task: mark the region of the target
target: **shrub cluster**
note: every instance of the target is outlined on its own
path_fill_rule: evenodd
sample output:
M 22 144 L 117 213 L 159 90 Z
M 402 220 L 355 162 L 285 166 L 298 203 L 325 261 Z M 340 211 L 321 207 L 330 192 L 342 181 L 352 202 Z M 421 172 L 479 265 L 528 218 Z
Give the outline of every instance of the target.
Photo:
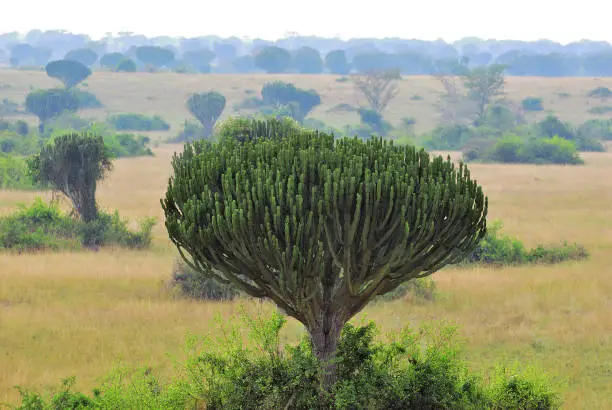
M 172 273 L 171 286 L 183 297 L 199 300 L 232 300 L 239 295 L 238 290 L 232 285 L 223 284 L 194 270 L 182 261 L 178 261 L 175 265 Z
M 85 223 L 66 214 L 62 213 L 57 202 L 47 203 L 38 198 L 29 206 L 21 205 L 16 213 L 0 218 L 0 249 L 20 252 L 69 249 L 78 249 L 85 245 L 89 246 L 116 245 L 131 248 L 145 248 L 150 245 L 152 238 L 151 232 L 155 222 L 155 218 L 147 218 L 140 222 L 140 229 L 135 232 L 129 230 L 126 221 L 121 220 L 117 211 L 112 214 L 108 214 L 101 212 L 98 219 L 89 223 Z
M 140 114 L 129 113 L 125 114 L 121 114 L 110 116 L 107 121 L 110 124 L 116 129 L 121 131 L 125 130 L 146 131 L 165 131 L 170 129 L 170 125 L 159 116 L 156 115 L 152 117 Z
M 154 155 L 149 146 L 150 138 L 141 135 L 137 136 L 133 134 L 123 133 L 118 134 L 108 134 L 103 137 L 105 145 L 109 148 L 113 157 L 118 158 L 125 157 L 148 156 L 152 156 Z
M 17 156 L 8 155 L 0 152 L 0 189 L 27 190 L 41 188 L 34 183 L 28 172 L 28 165 L 24 158 Z
M 286 320 L 277 312 L 268 319 L 245 319 L 246 326 L 219 329 L 223 337 L 205 337 L 198 346 L 196 338 L 190 341 L 190 355 L 179 376 L 166 385 L 148 369 L 130 374 L 125 370 L 116 372 L 90 395 L 71 391 L 75 379 L 66 379 L 56 392 L 42 394 L 18 387 L 22 398 L 17 410 L 80 408 L 86 409 L 151 408 L 176 409 L 197 408 L 233 410 L 250 409 L 504 409 L 545 410 L 560 408 L 560 399 L 545 377 L 499 366 L 488 382 L 470 373 L 455 341 L 456 329 L 448 326 L 423 326 L 416 331 L 407 328 L 397 334 L 388 342 L 374 341 L 378 331 L 373 323 L 362 326 L 346 325 L 343 330 L 338 351 L 338 379 L 329 393 L 321 390 L 319 382 L 320 368 L 307 338 L 296 346 L 281 347 L 279 334 Z M 243 344 L 247 336 L 251 342 L 248 347 Z

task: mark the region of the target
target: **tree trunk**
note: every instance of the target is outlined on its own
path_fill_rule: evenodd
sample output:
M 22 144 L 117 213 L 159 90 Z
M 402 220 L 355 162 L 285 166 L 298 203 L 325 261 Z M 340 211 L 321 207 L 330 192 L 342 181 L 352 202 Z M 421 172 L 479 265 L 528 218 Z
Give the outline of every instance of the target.
M 76 210 L 79 215 L 84 222 L 89 222 L 93 221 L 97 219 L 98 215 L 97 205 L 95 199 L 95 188 L 93 189 L 88 189 L 81 193 L 81 197 L 78 201 L 74 201 Z
M 324 391 L 330 391 L 337 381 L 337 370 L 336 355 L 341 332 L 347 320 L 342 320 L 338 315 L 332 316 L 324 316 L 315 324 L 311 328 L 307 329 L 310 335 L 313 346 L 313 351 L 319 362 L 323 367 L 324 372 L 322 382 Z

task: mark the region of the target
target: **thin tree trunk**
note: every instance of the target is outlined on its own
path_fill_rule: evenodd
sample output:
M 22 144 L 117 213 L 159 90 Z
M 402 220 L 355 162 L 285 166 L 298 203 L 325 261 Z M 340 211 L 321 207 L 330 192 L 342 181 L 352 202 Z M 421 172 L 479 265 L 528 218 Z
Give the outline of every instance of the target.
M 337 362 L 336 364 L 337 351 L 340 335 L 346 321 L 336 316 L 328 316 L 322 318 L 317 324 L 308 330 L 313 344 L 313 351 L 319 362 L 323 367 L 324 372 L 322 382 L 324 390 L 329 392 L 337 381 Z

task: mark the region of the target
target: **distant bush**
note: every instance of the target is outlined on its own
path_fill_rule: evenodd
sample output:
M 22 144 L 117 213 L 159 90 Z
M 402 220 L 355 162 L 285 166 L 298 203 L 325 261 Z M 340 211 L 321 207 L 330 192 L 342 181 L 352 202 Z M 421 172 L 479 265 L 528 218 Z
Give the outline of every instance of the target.
M 136 72 L 137 68 L 136 64 L 133 60 L 129 58 L 125 58 L 118 63 L 115 69 L 118 72 Z
M 228 285 L 220 283 L 213 278 L 207 277 L 196 271 L 195 271 L 181 260 L 176 263 L 172 273 L 171 286 L 178 290 L 179 294 L 184 297 L 199 300 L 232 300 L 240 294 L 234 285 Z
M 23 111 L 18 103 L 13 101 L 6 98 L 5 98 L 0 101 L 0 116 L 7 115 L 11 115 L 23 113 Z
M 521 101 L 521 105 L 524 111 L 543 111 L 544 109 L 543 102 L 542 98 L 534 97 L 527 97 Z
M 185 120 L 182 128 L 180 132 L 174 137 L 169 139 L 169 142 L 174 143 L 190 142 L 195 140 L 204 138 L 205 132 L 204 128 L 199 122 L 190 120 Z
M 87 223 L 81 221 L 61 212 L 57 202 L 45 203 L 39 197 L 29 206 L 21 205 L 18 211 L 11 215 L 0 217 L 0 250 L 7 250 L 20 252 L 49 250 L 80 249 L 84 244 L 115 245 L 131 248 L 145 248 L 149 246 L 152 238 L 151 232 L 155 222 L 155 218 L 148 218 L 140 222 L 140 231 L 133 232 L 128 229 L 126 221 L 121 220 L 118 213 L 108 214 L 101 212 L 97 220 Z
M 420 278 L 411 280 L 402 284 L 392 291 L 388 293 L 379 296 L 375 299 L 382 301 L 391 301 L 403 299 L 410 299 L 416 301 L 430 301 L 435 299 L 436 293 L 436 287 L 435 283 L 431 277 L 427 277 L 425 278 Z
M 114 158 L 145 156 L 152 156 L 154 155 L 152 151 L 148 146 L 150 142 L 150 138 L 143 136 L 135 136 L 134 134 L 124 133 L 117 134 L 110 134 L 103 136 L 105 145 L 109 148 Z
M 527 249 L 522 242 L 515 238 L 501 234 L 502 225 L 500 221 L 495 221 L 491 224 L 489 224 L 485 238 L 481 241 L 477 247 L 462 263 L 473 263 L 497 265 L 542 264 L 553 264 L 572 260 L 576 261 L 588 258 L 588 253 L 582 246 L 565 242 L 558 246 L 549 246 L 539 245 L 535 248 L 531 249 Z
M 612 97 L 612 92 L 609 88 L 601 86 L 596 88 L 589 91 L 587 95 L 590 97 L 594 98 L 605 99 L 611 97 Z
M 598 107 L 593 107 L 588 110 L 589 114 L 600 115 L 604 115 L 612 112 L 612 106 L 596 106 Z
M 438 126 L 428 135 L 423 138 L 422 144 L 425 149 L 432 150 L 458 150 L 467 142 L 475 136 L 475 129 L 467 126 L 459 125 L 449 125 L 447 126 Z
M 612 119 L 603 120 L 601 119 L 591 119 L 582 124 L 578 127 L 577 132 L 580 137 L 584 139 L 601 140 L 612 140 Z
M 7 154 L 22 155 L 30 155 L 36 153 L 39 148 L 39 138 L 34 135 L 29 135 L 23 136 L 13 132 L 3 131 L 5 132 L 0 132 L 0 152 Z
M 104 107 L 102 103 L 98 99 L 95 94 L 74 87 L 71 91 L 77 98 L 79 102 L 78 105 L 80 109 L 95 109 Z
M 287 320 L 276 312 L 269 318 L 244 318 L 239 325 L 221 323 L 211 336 L 190 340 L 188 358 L 179 376 L 165 384 L 148 369 L 128 374 L 124 369 L 116 372 L 90 396 L 72 390 L 75 378 L 66 379 L 59 389 L 49 394 L 41 394 L 18 387 L 22 399 L 16 410 L 61 409 L 196 409 L 220 410 L 257 409 L 265 410 L 288 409 L 411 409 L 554 410 L 560 408 L 561 400 L 544 375 L 498 366 L 488 382 L 470 372 L 456 341 L 456 329 L 446 325 L 426 324 L 417 329 L 406 328 L 390 337 L 391 341 L 376 341 L 377 327 L 371 322 L 363 326 L 345 325 L 341 334 L 337 356 L 337 381 L 329 393 L 322 391 L 320 383 L 321 368 L 318 364 L 309 341 L 305 338 L 296 346 L 282 345 L 280 333 Z
M 413 94 L 410 99 L 413 101 L 419 101 L 423 100 L 423 97 L 418 94 Z
M 497 140 L 491 147 L 480 152 L 470 150 L 469 155 L 463 159 L 489 162 L 512 163 L 551 164 L 583 164 L 583 160 L 579 157 L 575 142 L 555 136 L 551 138 L 525 138 L 515 135 L 507 135 Z
M 24 158 L 0 153 L 0 189 L 23 190 L 31 190 L 40 188 L 38 185 L 34 184 L 32 178 L 29 176 L 27 163 Z
M 247 110 L 252 109 L 258 109 L 265 106 L 266 105 L 263 100 L 257 97 L 253 96 L 244 99 L 241 103 L 237 104 L 234 108 L 238 110 L 243 109 Z
M 118 130 L 154 131 L 165 131 L 170 129 L 170 125 L 159 116 L 156 115 L 152 117 L 140 114 L 129 113 L 110 116 L 107 121 Z

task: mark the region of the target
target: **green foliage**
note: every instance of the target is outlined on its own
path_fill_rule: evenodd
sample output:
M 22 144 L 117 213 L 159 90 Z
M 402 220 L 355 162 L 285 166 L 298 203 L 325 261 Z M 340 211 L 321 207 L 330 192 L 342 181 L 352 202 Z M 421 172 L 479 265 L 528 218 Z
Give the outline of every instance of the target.
M 72 89 L 71 91 L 76 98 L 78 99 L 79 103 L 78 102 L 79 109 L 90 109 L 103 108 L 103 104 L 99 100 L 96 95 L 90 92 L 78 89 Z
M 0 152 L 0 189 L 9 190 L 31 190 L 41 188 L 34 184 L 28 172 L 27 162 L 21 157 L 9 155 Z
M 488 227 L 487 234 L 474 250 L 461 263 L 472 263 L 498 265 L 540 264 L 552 264 L 572 260 L 576 261 L 586 259 L 588 255 L 587 251 L 580 245 L 564 242 L 559 246 L 549 246 L 539 245 L 535 248 L 531 249 L 526 249 L 522 242 L 515 238 L 501 234 L 502 225 L 500 221 L 496 221 Z
M 57 60 L 51 62 L 46 65 L 45 69 L 48 76 L 60 80 L 64 85 L 67 90 L 79 84 L 92 74 L 91 70 L 85 65 L 77 61 L 69 60 Z
M 185 120 L 182 128 L 180 132 L 175 137 L 170 139 L 169 142 L 175 143 L 186 142 L 190 142 L 199 139 L 205 138 L 205 131 L 203 126 L 199 122 L 190 120 Z
M 345 50 L 332 50 L 326 55 L 325 60 L 325 65 L 329 71 L 333 74 L 341 75 L 345 75 L 349 73 L 351 69 L 351 65 L 349 63 L 347 59 Z
M 114 70 L 118 67 L 119 63 L 126 58 L 124 54 L 119 52 L 108 53 L 103 55 L 100 59 L 100 66 L 108 68 Z
M 119 62 L 116 67 L 116 71 L 119 72 L 136 72 L 137 68 L 136 64 L 132 59 L 128 58 L 125 58 Z
M 320 55 L 319 51 L 311 47 L 304 46 L 299 48 L 295 53 L 293 57 L 293 66 L 297 69 L 299 73 L 304 74 L 319 74 L 323 72 L 323 61 Z
M 385 136 L 392 127 L 388 122 L 384 121 L 382 114 L 372 109 L 363 107 L 359 108 L 357 112 L 359 115 L 361 123 L 369 127 L 373 133 L 378 135 Z
M 579 156 L 574 142 L 557 136 L 550 138 L 531 138 L 527 139 L 516 135 L 508 134 L 499 139 L 489 148 L 480 152 L 470 151 L 469 159 L 490 162 L 513 163 L 554 164 L 583 164 L 583 160 Z
M 594 98 L 605 99 L 612 97 L 612 92 L 609 88 L 601 86 L 596 88 L 589 91 L 587 95 L 590 97 Z
M 148 369 L 132 372 L 121 368 L 109 376 L 103 384 L 88 395 L 71 390 L 75 379 L 64 380 L 58 390 L 45 395 L 18 387 L 22 399 L 16 410 L 62 409 L 71 408 L 104 410 L 109 409 L 158 409 L 177 410 L 203 408 L 211 410 L 273 409 L 320 410 L 337 409 L 417 409 L 498 410 L 502 409 L 555 410 L 560 408 L 561 401 L 545 376 L 532 369 L 526 370 L 498 366 L 489 383 L 469 372 L 456 339 L 456 329 L 446 324 L 424 325 L 417 329 L 406 328 L 390 336 L 390 341 L 377 341 L 378 331 L 373 322 L 360 326 L 348 324 L 343 327 L 338 349 L 338 380 L 329 392 L 321 391 L 319 379 L 322 371 L 307 339 L 295 346 L 281 346 L 280 332 L 287 321 L 277 313 L 268 318 L 250 318 L 245 316 L 237 326 L 218 323 L 217 336 L 189 339 L 187 353 L 189 359 L 180 367 L 180 375 L 165 384 Z M 243 345 L 246 339 L 250 340 L 250 346 Z
M 86 222 L 94 221 L 99 216 L 95 196 L 98 181 L 102 180 L 108 171 L 112 168 L 110 152 L 105 145 L 102 137 L 88 132 L 66 134 L 53 139 L 49 144 L 43 146 L 40 153 L 29 159 L 28 163 L 34 182 L 46 186 L 50 186 L 64 194 L 71 202 L 78 215 Z
M 106 120 L 118 130 L 156 131 L 165 131 L 170 129 L 170 125 L 159 116 L 156 115 L 151 117 L 141 114 L 127 113 L 125 114 L 119 114 L 111 116 Z
M 30 206 L 21 205 L 18 211 L 11 215 L 0 217 L 0 249 L 21 252 L 31 252 L 53 250 L 79 249 L 83 246 L 117 245 L 134 249 L 146 248 L 150 245 L 152 238 L 151 232 L 155 222 L 155 218 L 146 218 L 140 222 L 140 230 L 133 232 L 127 228 L 127 221 L 121 220 L 117 211 L 112 214 L 100 212 L 98 219 L 88 222 L 75 219 L 68 215 L 62 213 L 57 202 L 46 203 L 37 197 Z
M 418 278 L 405 282 L 394 290 L 383 295 L 378 296 L 375 300 L 386 301 L 391 301 L 403 299 L 411 299 L 415 301 L 430 301 L 435 299 L 436 295 L 436 286 L 434 281 L 429 277 L 424 278 Z
M 0 116 L 6 115 L 10 115 L 19 114 L 23 112 L 20 108 L 18 103 L 6 98 L 3 98 L 0 102 Z
M 261 92 L 263 103 L 276 108 L 287 107 L 291 113 L 291 117 L 299 122 L 303 122 L 304 118 L 317 106 L 321 104 L 321 99 L 318 93 L 314 90 L 306 90 L 298 88 L 293 84 L 280 81 L 274 81 L 263 84 Z
M 588 110 L 589 114 L 601 115 L 605 115 L 611 113 L 612 113 L 612 106 L 596 106 L 598 107 L 593 107 Z
M 612 140 L 612 119 L 603 120 L 601 119 L 591 119 L 580 125 L 577 130 L 578 135 L 583 139 L 596 140 Z
M 291 65 L 292 57 L 290 53 L 286 49 L 274 46 L 265 46 L 255 56 L 255 61 L 254 59 L 255 66 L 269 73 L 283 73 L 287 71 Z
M 181 260 L 175 266 L 172 273 L 171 286 L 177 288 L 181 296 L 188 298 L 199 300 L 232 300 L 240 294 L 232 284 L 221 284 L 213 278 L 207 276 L 197 271 L 190 267 Z
M 214 92 L 198 93 L 192 94 L 187 101 L 187 107 L 194 117 L 201 123 L 204 130 L 204 137 L 208 138 L 212 135 L 215 124 L 224 111 L 226 103 L 225 97 L 219 93 L 212 91 Z
M 542 98 L 536 97 L 527 97 L 521 101 L 521 105 L 524 111 L 533 111 L 535 112 L 544 110 L 543 102 Z
M 114 158 L 148 156 L 153 156 L 154 154 L 148 145 L 150 142 L 150 138 L 142 135 L 136 136 L 134 134 L 124 133 L 113 134 L 104 135 L 103 140 L 105 145 L 108 150 L 110 155 Z
M 89 48 L 79 48 L 70 51 L 64 55 L 64 60 L 71 60 L 76 61 L 86 66 L 91 66 L 97 62 L 98 58 L 98 54 L 93 50 Z
M 184 52 L 183 61 L 189 66 L 194 68 L 197 72 L 204 73 L 209 73 L 211 69 L 210 64 L 216 57 L 214 52 L 210 50 L 206 49 L 199 49 L 195 50 Z
M 173 62 L 175 58 L 175 54 L 172 50 L 157 46 L 140 46 L 135 49 L 136 58 L 145 64 L 153 67 L 158 68 L 164 66 L 169 66 L 169 64 Z
M 25 156 L 33 154 L 37 152 L 41 143 L 37 136 L 31 134 L 23 136 L 14 132 L 4 131 L 0 133 L 0 151 L 1 153 Z
M 233 139 L 239 142 L 253 141 L 259 138 L 276 139 L 288 134 L 300 132 L 303 128 L 298 122 L 290 118 L 268 119 L 262 121 L 241 117 L 231 117 L 219 124 L 216 131 L 216 137 L 221 141 Z
M 47 90 L 37 90 L 28 94 L 25 101 L 27 111 L 37 116 L 40 122 L 39 130 L 41 137 L 44 132 L 44 123 L 50 119 L 56 117 L 65 112 L 76 112 L 79 108 L 79 99 L 72 91 L 61 89 L 49 89 Z

